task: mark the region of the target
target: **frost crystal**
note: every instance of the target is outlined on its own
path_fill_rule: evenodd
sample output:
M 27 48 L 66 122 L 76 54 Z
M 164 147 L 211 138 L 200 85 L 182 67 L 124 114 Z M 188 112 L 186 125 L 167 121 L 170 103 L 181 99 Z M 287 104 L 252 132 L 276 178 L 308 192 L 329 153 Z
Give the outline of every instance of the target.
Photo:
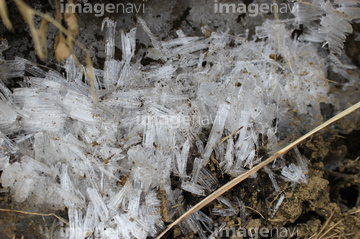
M 297 21 L 302 24 L 307 23 L 305 33 L 302 40 L 316 42 L 323 42 L 328 45 L 330 52 L 330 57 L 335 63 L 340 63 L 337 57 L 342 54 L 343 44 L 347 34 L 351 34 L 353 30 L 350 23 L 352 20 L 360 18 L 360 9 L 355 1 L 335 1 L 339 8 L 335 8 L 329 0 L 312 0 L 309 2 L 296 2 L 293 11 Z M 314 22 L 314 20 L 320 20 L 320 25 Z
M 319 45 L 311 42 L 328 44 L 333 61 L 341 54 L 346 35 L 352 32 L 351 21 L 360 17 L 359 13 L 351 1 L 334 1 L 310 0 L 308 4 L 296 1 L 293 14 L 295 18 L 277 21 L 262 17 L 245 20 L 256 26 L 252 32 L 240 25 L 230 25 L 239 17 L 234 15 L 214 15 L 212 2 L 207 3 L 192 1 L 187 24 L 200 24 L 198 33 L 181 25 L 170 35 L 166 33 L 174 26 L 164 23 L 158 16 L 174 20 L 168 12 L 159 14 L 155 8 L 149 8 L 149 13 L 137 18 L 137 24 L 125 30 L 123 22 L 105 18 L 101 28 L 105 36 L 104 53 L 100 53 L 105 60 L 103 69 L 94 69 L 96 90 L 100 100 L 96 107 L 92 102 L 91 87 L 72 57 L 68 58 L 59 72 L 41 67 L 21 57 L 10 60 L 0 59 L 0 165 L 2 186 L 10 189 L 15 201 L 28 203 L 32 208 L 40 210 L 44 204 L 55 210 L 68 209 L 68 225 L 54 233 L 61 238 L 143 238 L 154 237 L 165 228 L 163 218 L 170 222 L 185 212 L 183 195 L 205 196 L 219 188 L 219 182 L 209 166 L 220 168 L 221 173 L 236 177 L 261 163 L 260 148 L 271 152 L 279 148 L 278 141 L 290 135 L 298 135 L 321 122 L 320 102 L 334 103 L 338 109 L 347 104 L 346 100 L 328 99 L 329 83 L 326 79 L 329 66 L 338 74 L 350 80 L 349 86 L 358 79 L 347 72 L 352 66 L 348 64 L 335 66 L 323 55 L 318 52 Z M 265 168 L 275 191 L 280 192 L 279 181 L 283 179 L 294 185 L 307 182 L 307 161 L 295 147 L 296 163 L 284 164 L 281 172 L 274 166 Z M 178 225 L 185 236 L 190 231 L 198 234 L 200 238 L 214 238 L 213 220 L 199 211 Z M 236 215 L 237 209 L 228 199 L 220 197 L 218 201 L 223 207 L 210 209 L 215 215 L 224 216 Z M 246 223 L 245 203 L 239 194 L 238 206 L 242 222 Z M 292 33 L 301 23 L 305 33 L 294 40 Z M 283 193 L 272 211 L 273 217 L 284 199 Z M 4 40 L 0 46 L 0 55 L 9 47 Z M 20 76 L 19 87 L 7 88 Z M 116 54 L 119 50 L 123 54 L 120 60 Z M 302 124 L 292 123 L 304 120 Z M 126 16 L 124 22 L 131 21 Z
M 298 165 L 296 165 L 292 163 L 288 166 L 284 167 L 281 173 L 284 179 L 284 180 L 292 182 L 293 184 L 306 183 L 307 183 L 307 175 L 308 169 L 306 160 L 300 153 L 297 147 L 295 147 L 294 150 L 295 152 Z

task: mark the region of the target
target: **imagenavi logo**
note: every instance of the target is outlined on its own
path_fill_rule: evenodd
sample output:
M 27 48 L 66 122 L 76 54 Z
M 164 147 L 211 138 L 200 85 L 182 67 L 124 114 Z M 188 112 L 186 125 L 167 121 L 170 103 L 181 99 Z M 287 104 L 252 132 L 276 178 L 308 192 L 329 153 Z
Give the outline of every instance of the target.
M 273 13 L 279 14 L 288 13 L 292 12 L 294 5 L 294 3 L 270 3 L 272 4 L 266 3 L 251 3 L 247 5 L 246 4 L 242 2 L 236 3 L 231 3 L 221 2 L 221 0 L 214 0 L 214 13 L 235 14 L 244 14 L 249 13 L 249 16 L 254 17 L 258 15 L 259 13 L 266 14 Z
M 97 17 L 102 17 L 105 13 L 116 14 L 128 14 L 141 13 L 145 13 L 145 4 L 148 0 L 142 0 L 142 2 L 136 3 L 127 2 L 123 1 L 120 3 L 96 3 L 92 4 L 85 1 L 81 3 L 66 3 L 68 1 L 60 0 L 60 12 L 63 13 L 67 11 L 74 13 L 88 13 L 93 14 Z

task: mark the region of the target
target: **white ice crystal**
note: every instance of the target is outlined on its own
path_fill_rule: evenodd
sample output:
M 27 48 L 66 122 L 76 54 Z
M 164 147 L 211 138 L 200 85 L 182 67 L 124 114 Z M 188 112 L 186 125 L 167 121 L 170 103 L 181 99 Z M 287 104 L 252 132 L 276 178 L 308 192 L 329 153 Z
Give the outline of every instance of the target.
M 290 181 L 294 184 L 305 183 L 307 183 L 307 175 L 308 169 L 306 160 L 300 153 L 297 147 L 294 148 L 294 149 L 296 156 L 297 161 L 297 165 L 296 165 L 292 162 L 289 166 L 285 166 L 282 170 L 281 174 L 286 181 Z
M 360 9 L 355 1 L 343 1 L 339 0 L 335 2 L 338 7 L 334 7 L 332 3 L 328 0 L 312 0 L 309 2 L 297 2 L 294 4 L 293 13 L 299 23 L 307 23 L 305 33 L 301 38 L 306 41 L 317 42 L 322 42 L 328 45 L 330 52 L 330 57 L 335 63 L 340 63 L 337 57 L 341 55 L 345 40 L 347 35 L 352 33 L 353 30 L 350 21 L 360 18 Z M 314 22 L 314 20 L 320 20 L 320 24 Z
M 96 91 L 99 96 L 98 106 L 92 103 L 91 86 L 71 56 L 61 66 L 64 71 L 45 70 L 23 58 L 0 61 L 0 165 L 2 186 L 10 189 L 15 201 L 28 203 L 40 210 L 42 204 L 49 204 L 52 209 L 67 209 L 69 225 L 54 233 L 61 238 L 144 238 L 156 236 L 165 226 L 161 213 L 163 205 L 158 190 L 164 191 L 170 221 L 185 212 L 183 191 L 199 196 L 206 196 L 220 186 L 217 178 L 207 167 L 208 162 L 218 162 L 222 173 L 236 177 L 260 163 L 259 149 L 264 148 L 270 152 L 278 148 L 278 141 L 290 135 L 297 135 L 321 122 L 320 102 L 331 103 L 327 95 L 330 83 L 326 80 L 329 63 L 327 57 L 317 52 L 319 46 L 310 42 L 329 44 L 331 58 L 340 54 L 346 35 L 352 31 L 351 20 L 360 17 L 349 1 L 334 1 L 339 5 L 334 7 L 328 1 L 310 0 L 311 4 L 295 3 L 294 19 L 286 19 L 279 22 L 259 16 L 259 23 L 250 40 L 243 24 L 233 26 L 242 34 L 232 34 L 230 22 L 236 20 L 237 16 L 212 15 L 212 2 L 206 4 L 193 2 L 189 11 L 189 23 L 200 24 L 203 35 L 191 36 L 192 30 L 181 27 L 170 37 L 163 32 L 172 27 L 157 19 L 157 11 L 149 7 L 149 15 L 137 18 L 138 24 L 127 31 L 116 28 L 121 22 L 105 18 L 101 27 L 105 37 L 105 60 L 103 69 L 94 69 Z M 295 149 L 297 163 L 285 164 L 281 172 L 274 167 L 265 167 L 276 192 L 281 192 L 278 182 L 283 179 L 294 184 L 307 183 L 307 160 Z M 199 210 L 179 225 L 184 234 L 191 230 L 202 238 L 214 236 L 213 220 Z M 218 198 L 223 207 L 211 210 L 218 216 L 228 216 L 237 214 L 234 204 L 225 198 Z M 346 73 L 351 65 L 333 66 L 333 70 L 340 75 L 346 76 L 353 82 L 358 80 Z M 304 35 L 298 39 L 292 39 L 292 33 L 299 23 L 304 25 Z M 245 203 L 238 201 L 242 222 L 246 221 Z M 10 90 L 7 86 L 17 77 L 23 78 L 18 87 Z M 282 194 L 272 212 L 273 216 L 284 198 Z M 116 47 L 122 51 L 122 59 L 115 59 Z M 347 103 L 340 100 L 335 104 L 339 108 Z M 161 17 L 172 19 L 171 14 L 165 12 Z M 139 49 L 138 42 L 146 44 L 146 49 Z M 297 124 L 301 118 L 307 120 L 305 124 Z M 224 143 L 220 139 L 232 134 Z M 149 64 L 142 63 L 144 59 L 150 60 Z

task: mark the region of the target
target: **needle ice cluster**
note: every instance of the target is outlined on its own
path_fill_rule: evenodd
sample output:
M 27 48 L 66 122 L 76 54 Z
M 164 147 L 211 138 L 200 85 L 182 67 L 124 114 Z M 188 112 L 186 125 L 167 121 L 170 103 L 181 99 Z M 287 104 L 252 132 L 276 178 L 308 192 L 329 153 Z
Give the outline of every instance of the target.
M 254 40 L 220 31 L 209 32 L 209 27 L 203 26 L 203 36 L 188 36 L 179 28 L 176 38 L 165 40 L 158 39 L 143 19 L 139 17 L 137 26 L 128 32 L 118 31 L 114 21 L 105 18 L 102 27 L 106 37 L 104 70 L 95 69 L 97 93 L 100 99 L 98 105 L 93 104 L 89 83 L 71 57 L 64 63 L 64 74 L 51 70 L 45 70 L 22 58 L 9 61 L 2 60 L 0 64 L 0 164 L 2 186 L 10 188 L 16 202 L 26 202 L 36 208 L 45 205 L 53 209 L 68 209 L 68 226 L 52 232 L 55 238 L 145 238 L 156 235 L 165 228 L 163 220 L 170 221 L 184 212 L 182 196 L 184 191 L 203 196 L 209 194 L 219 186 L 217 180 L 205 167 L 211 159 L 218 161 L 222 172 L 236 177 L 261 161 L 258 149 L 265 147 L 270 151 L 278 149 L 277 141 L 291 134 L 296 134 L 321 122 L 320 102 L 327 102 L 328 83 L 325 79 L 328 64 L 326 57 L 317 53 L 317 45 L 290 38 L 296 23 L 291 19 L 286 24 L 268 20 L 256 29 Z M 199 212 L 179 225 L 185 235 L 189 229 L 204 238 L 212 233 L 213 220 Z M 307 163 L 297 151 L 298 163 L 285 166 L 281 172 L 283 179 L 296 183 L 306 182 Z M 144 56 L 136 54 L 136 43 L 138 31 L 143 31 L 152 45 Z M 212 213 L 222 216 L 235 215 L 234 204 L 223 198 L 218 198 L 224 208 L 215 208 Z M 22 77 L 21 87 L 10 90 L 5 86 L 14 77 Z M 330 41 L 335 30 L 324 34 L 332 52 L 340 46 Z M 122 60 L 115 59 L 115 42 L 121 40 Z M 272 170 L 267 168 L 275 189 L 280 191 Z M 305 22 L 307 12 L 298 11 L 297 20 Z M 306 120 L 306 126 L 293 125 L 300 119 Z M 220 145 L 220 140 L 233 132 L 237 132 Z M 239 200 L 242 209 L 241 214 L 245 218 L 245 205 Z M 326 19 L 322 19 L 322 26 L 327 29 Z M 170 175 L 177 183 L 171 184 Z M 150 64 L 143 64 L 144 57 Z M 347 5 L 340 9 L 348 11 Z M 160 189 L 166 195 L 160 196 Z
M 308 2 L 297 2 L 294 6 L 293 11 L 296 21 L 300 24 L 304 24 L 305 27 L 303 36 L 300 38 L 307 41 L 323 43 L 324 45 L 328 45 L 330 52 L 330 57 L 335 63 L 340 63 L 338 58 L 342 53 L 343 48 L 346 35 L 352 33 L 353 30 L 350 22 L 355 19 L 360 19 L 360 10 L 356 1 L 335 0 L 334 2 L 337 7 L 334 7 L 331 1 L 315 0 Z

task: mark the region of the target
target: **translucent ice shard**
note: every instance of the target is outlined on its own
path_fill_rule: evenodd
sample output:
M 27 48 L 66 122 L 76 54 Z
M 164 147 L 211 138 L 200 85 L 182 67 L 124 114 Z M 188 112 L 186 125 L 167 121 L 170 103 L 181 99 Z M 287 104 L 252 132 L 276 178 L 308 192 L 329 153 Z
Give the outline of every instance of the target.
M 212 129 L 211 130 L 205 150 L 203 161 L 203 165 L 206 165 L 215 146 L 219 141 L 222 136 L 222 134 L 227 116 L 230 109 L 230 102 L 226 102 L 220 105 L 215 118 Z

